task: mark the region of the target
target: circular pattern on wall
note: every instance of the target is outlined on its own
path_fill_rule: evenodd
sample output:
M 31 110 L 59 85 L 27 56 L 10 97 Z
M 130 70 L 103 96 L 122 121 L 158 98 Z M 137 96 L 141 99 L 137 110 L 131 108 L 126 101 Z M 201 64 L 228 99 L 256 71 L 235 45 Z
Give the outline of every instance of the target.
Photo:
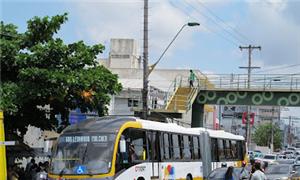
M 255 94 L 251 97 L 253 98 L 251 99 L 253 104 L 256 105 L 261 105 L 263 101 L 263 98 L 261 94 Z
M 241 92 L 237 91 L 237 93 L 236 93 L 238 98 L 242 99 L 246 98 L 247 94 L 247 92 Z
M 231 92 L 226 95 L 227 102 L 232 104 L 237 102 L 238 97 L 237 96 L 235 93 Z
M 223 104 L 227 105 L 228 103 L 226 98 L 222 97 L 218 99 L 217 102 L 218 105 Z M 222 102 L 223 102 L 223 103 L 222 104 Z
M 203 94 L 199 94 L 197 98 L 197 102 L 200 104 L 204 104 L 207 100 L 207 97 Z
M 300 101 L 300 94 L 295 93 L 291 93 L 288 98 L 290 104 L 293 105 L 297 105 Z
M 216 92 L 214 91 L 207 91 L 206 94 L 207 99 L 211 101 L 215 99 L 216 97 Z
M 288 106 L 289 104 L 289 102 L 288 98 L 284 97 L 282 97 L 278 99 L 277 104 L 280 106 Z
M 274 93 L 272 92 L 263 92 L 262 95 L 264 99 L 264 100 L 269 101 L 271 101 L 273 99 L 274 95 Z

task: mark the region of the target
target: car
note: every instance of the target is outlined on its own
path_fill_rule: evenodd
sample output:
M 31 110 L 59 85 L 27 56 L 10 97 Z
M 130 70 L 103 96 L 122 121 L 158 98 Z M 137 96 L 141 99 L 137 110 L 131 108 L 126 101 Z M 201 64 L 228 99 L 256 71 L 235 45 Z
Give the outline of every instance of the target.
M 288 151 L 294 151 L 295 153 L 296 149 L 295 147 L 289 147 L 285 149 Z
M 282 160 L 287 159 L 286 155 L 282 155 L 280 154 L 278 155 L 277 156 L 277 160 Z
M 233 174 L 234 180 L 244 180 L 249 179 L 250 175 L 250 173 L 245 167 L 244 169 L 240 167 L 239 168 L 235 167 L 234 168 L 234 176 Z M 208 180 L 223 180 L 226 172 L 227 170 L 227 168 L 218 168 L 214 170 L 208 175 Z
M 260 150 L 254 150 L 253 152 L 254 158 L 260 157 L 264 155 L 263 154 Z
M 277 180 L 275 179 L 282 180 L 287 180 L 291 178 L 295 173 L 294 169 L 293 171 L 293 166 L 288 164 L 271 164 L 266 168 L 264 172 L 268 180 Z
M 291 165 L 295 164 L 295 160 L 293 159 L 279 159 L 274 162 L 277 164 L 289 164 Z
M 294 157 L 294 151 L 290 150 L 288 150 L 282 153 L 285 155 L 286 155 L 287 158 L 291 158 Z
M 291 176 L 291 180 L 299 180 L 300 178 L 300 165 L 293 165 L 293 170 L 295 173 Z
M 275 162 L 276 160 L 276 155 L 272 154 L 268 154 L 264 155 L 262 159 L 260 160 L 264 162 L 270 163 L 270 164 Z
M 297 156 L 295 159 L 295 164 L 300 164 L 300 156 Z

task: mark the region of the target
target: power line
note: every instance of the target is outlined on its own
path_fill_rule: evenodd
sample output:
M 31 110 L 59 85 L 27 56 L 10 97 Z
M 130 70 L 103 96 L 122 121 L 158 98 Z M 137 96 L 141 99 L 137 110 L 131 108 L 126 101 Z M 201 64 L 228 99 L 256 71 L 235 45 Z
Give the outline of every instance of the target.
M 207 30 L 213 33 L 214 33 L 225 40 L 234 45 L 234 46 L 238 46 L 238 43 L 234 41 L 229 38 L 228 38 L 220 33 L 219 33 L 208 26 L 202 23 L 201 26 L 202 27 L 203 27 Z M 178 7 L 174 4 L 173 4 L 175 8 L 176 8 L 181 11 L 189 17 L 197 21 L 199 20 L 199 19 L 189 14 L 189 13 L 182 9 Z
M 290 65 L 284 66 L 273 68 L 267 69 L 255 72 L 257 73 L 268 72 L 276 70 L 286 69 L 295 67 L 300 66 L 300 64 L 294 64 Z
M 228 24 L 221 18 L 217 15 L 202 2 L 198 0 L 197 3 L 201 5 L 204 8 L 212 15 L 217 19 L 220 21 L 226 26 L 233 31 L 238 35 L 239 35 L 239 37 L 249 42 L 251 42 L 251 40 L 250 40 L 244 35 L 237 30 L 233 27 Z
M 186 4 L 191 8 L 193 9 L 202 16 L 209 20 L 217 26 L 222 29 L 229 35 L 239 43 L 244 44 L 244 42 L 243 42 L 239 39 L 232 33 L 226 29 L 212 18 L 199 10 L 200 9 L 195 8 L 191 3 L 185 0 L 183 1 L 182 2 Z

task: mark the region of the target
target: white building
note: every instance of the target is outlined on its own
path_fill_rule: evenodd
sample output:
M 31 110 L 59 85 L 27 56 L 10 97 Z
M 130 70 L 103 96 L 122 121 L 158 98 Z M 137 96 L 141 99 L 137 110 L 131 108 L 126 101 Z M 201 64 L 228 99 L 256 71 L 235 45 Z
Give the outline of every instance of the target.
M 114 115 L 133 115 L 134 113 L 133 109 L 142 108 L 142 100 L 143 74 L 141 59 L 137 50 L 137 44 L 135 40 L 131 39 L 111 39 L 109 58 L 105 59 L 100 59 L 100 64 L 111 70 L 113 74 L 118 74 L 120 82 L 122 83 L 123 89 L 120 94 L 113 96 L 109 108 L 109 114 Z M 188 78 L 190 69 L 154 69 L 149 76 L 149 90 L 148 107 L 151 109 L 163 109 L 166 102 L 166 96 L 173 88 L 175 78 L 180 79 L 180 83 L 183 85 L 188 86 Z M 178 120 L 183 123 L 191 124 L 191 109 L 188 112 L 184 113 L 182 119 Z M 212 113 L 205 115 L 207 123 L 208 122 L 212 121 Z M 203 74 L 198 70 L 194 70 L 194 72 L 197 76 L 201 76 Z

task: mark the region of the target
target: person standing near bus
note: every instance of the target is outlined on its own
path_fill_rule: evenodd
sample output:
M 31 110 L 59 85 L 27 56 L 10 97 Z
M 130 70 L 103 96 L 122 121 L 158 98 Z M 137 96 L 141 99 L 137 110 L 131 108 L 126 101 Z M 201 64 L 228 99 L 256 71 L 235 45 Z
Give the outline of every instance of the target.
M 266 176 L 265 175 L 262 171 L 261 169 L 261 165 L 260 162 L 255 162 L 254 165 L 254 170 L 255 170 L 253 174 L 251 175 L 250 180 L 267 180 Z
M 225 174 L 224 180 L 234 180 L 233 176 L 233 172 L 234 168 L 233 166 L 229 166 Z
M 189 81 L 190 88 L 195 86 L 193 85 L 195 84 L 193 84 L 195 80 L 195 75 L 193 71 L 194 70 L 190 70 Z

